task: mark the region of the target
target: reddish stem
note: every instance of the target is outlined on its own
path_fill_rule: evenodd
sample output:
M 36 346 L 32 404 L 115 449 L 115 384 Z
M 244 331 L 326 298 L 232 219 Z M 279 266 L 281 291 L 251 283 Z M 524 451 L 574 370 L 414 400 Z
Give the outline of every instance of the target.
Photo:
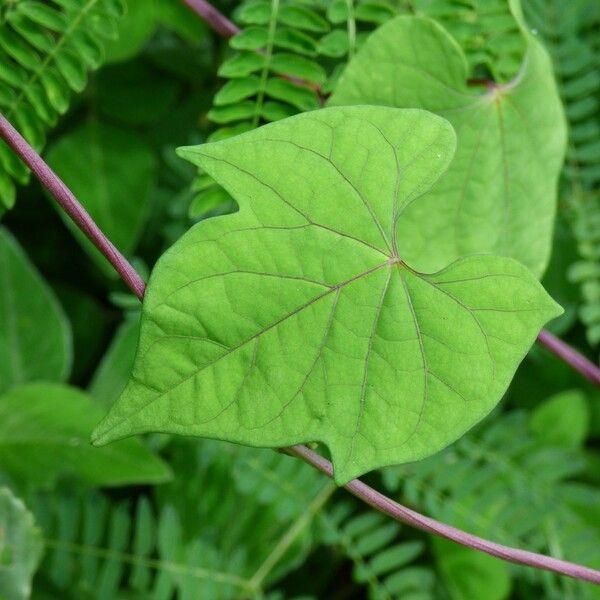
M 225 38 L 230 38 L 239 32 L 239 28 L 224 15 L 213 6 L 205 0 L 182 0 L 186 5 L 197 14 L 218 34 Z
M 344 486 L 349 492 L 375 509 L 399 521 L 426 532 L 446 538 L 464 546 L 472 548 L 514 563 L 542 569 L 600 585 L 600 571 L 562 560 L 535 553 L 506 546 L 489 541 L 427 517 L 396 502 L 356 478 Z M 333 466 L 329 461 L 303 445 L 295 445 L 282 451 L 302 459 L 329 477 L 333 478 Z
M 401 505 L 357 479 L 343 486 L 351 493 L 377 510 L 395 519 L 427 532 L 447 538 L 463 545 L 515 563 L 544 569 L 600 585 L 600 572 L 572 563 L 494 543 L 432 519 Z M 134 269 L 105 236 L 68 188 L 33 149 L 0 113 L 0 137 L 4 139 L 32 170 L 45 188 L 51 192 L 59 203 L 109 261 L 140 300 L 144 295 L 145 283 Z M 333 478 L 333 467 L 331 463 L 305 446 L 295 445 L 282 451 L 302 459 L 329 477 Z M 570 365 L 580 365 L 580 361 L 574 359 L 582 356 L 571 348 L 568 358 L 563 347 L 569 347 L 558 339 L 562 353 L 554 352 L 564 360 L 571 359 Z M 543 332 L 546 345 L 551 341 L 555 344 L 556 338 L 547 332 Z
M 547 330 L 542 330 L 538 336 L 537 341 L 583 376 L 600 388 L 600 368 L 572 347 L 556 336 Z
M 86 210 L 78 201 L 70 190 L 58 176 L 45 162 L 4 116 L 0 112 L 0 135 L 5 141 L 32 171 L 74 222 L 94 245 L 107 259 L 135 295 L 142 301 L 146 285 L 140 276 L 126 259 L 103 233 Z

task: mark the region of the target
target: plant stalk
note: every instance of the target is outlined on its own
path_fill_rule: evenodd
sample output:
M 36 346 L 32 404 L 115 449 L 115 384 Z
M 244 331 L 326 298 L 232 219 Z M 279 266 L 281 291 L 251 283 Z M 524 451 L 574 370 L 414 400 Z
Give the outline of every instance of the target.
M 462 545 L 491 555 L 513 563 L 529 566 L 553 572 L 600 585 L 600 571 L 555 558 L 495 543 L 427 517 L 398 503 L 367 485 L 358 479 L 354 479 L 344 486 L 350 493 L 375 509 L 401 522 L 431 534 L 440 536 Z M 282 451 L 303 460 L 329 477 L 333 479 L 333 464 L 304 445 L 296 445 L 282 450 Z
M 547 330 L 543 329 L 538 336 L 537 340 L 539 344 L 543 346 L 577 371 L 585 378 L 600 388 L 600 368 L 587 358 L 565 342 Z
M 98 250 L 104 255 L 133 293 L 142 301 L 145 290 L 145 282 L 126 259 L 100 229 L 89 214 L 59 177 L 43 160 L 39 155 L 0 112 L 0 136 L 26 164 L 69 216 Z
M 600 572 L 583 566 L 535 553 L 497 544 L 427 517 L 398 503 L 355 478 L 343 487 L 369 505 L 392 518 L 424 531 L 447 538 L 460 544 L 515 563 L 547 570 L 600 585 Z M 146 284 L 134 269 L 107 238 L 63 182 L 14 128 L 0 112 L 0 136 L 31 169 L 45 188 L 52 194 L 77 225 L 103 254 L 138 298 L 142 301 Z M 592 373 L 587 371 L 594 367 L 596 380 L 600 382 L 600 370 L 575 350 L 548 332 L 542 332 L 543 344 L 551 348 L 554 353 L 588 378 Z M 333 464 L 302 444 L 279 450 L 301 459 L 331 478 L 333 477 Z
M 224 15 L 208 2 L 205 0 L 182 0 L 188 7 L 197 14 L 218 34 L 227 39 L 233 36 L 239 32 L 239 28 Z

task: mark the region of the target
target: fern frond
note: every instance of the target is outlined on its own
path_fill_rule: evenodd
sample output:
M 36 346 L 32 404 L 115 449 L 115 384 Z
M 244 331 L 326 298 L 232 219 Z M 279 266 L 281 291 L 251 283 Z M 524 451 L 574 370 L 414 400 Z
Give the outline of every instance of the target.
M 467 435 L 441 453 L 413 465 L 383 470 L 386 486 L 394 492 L 401 491 L 409 503 L 419 507 L 435 518 L 508 545 L 525 547 L 596 567 L 600 566 L 600 536 L 588 527 L 570 506 L 570 480 L 585 469 L 585 458 L 576 452 L 546 446 L 530 434 L 525 413 L 515 412 L 496 419 L 490 426 Z M 561 598 L 554 593 L 565 583 L 555 578 L 537 573 L 520 571 L 519 576 L 537 577 L 536 584 L 544 586 L 544 598 Z M 576 598 L 594 597 L 591 587 L 578 582 Z
M 572 227 L 581 260 L 572 265 L 568 272 L 569 280 L 580 285 L 582 304 L 579 311 L 580 319 L 586 327 L 587 339 L 591 345 L 598 345 L 600 341 L 600 191 L 580 195 L 577 203 L 573 208 Z
M 354 565 L 353 575 L 356 582 L 365 585 L 369 591 L 369 597 L 373 600 L 424 600 L 438 598 L 436 594 L 437 581 L 434 571 L 426 566 L 412 564 L 425 552 L 425 543 L 420 540 L 402 540 L 400 534 L 400 525 L 379 513 L 370 511 L 356 511 L 355 507 L 348 503 L 340 503 L 321 517 L 323 529 L 322 543 L 338 547 Z
M 235 19 L 243 29 L 230 40 L 232 55 L 221 65 L 218 74 L 227 80 L 215 96 L 213 107 L 207 115 L 210 121 L 220 126 L 208 139 L 213 141 L 240 134 L 266 123 L 318 108 L 322 102 L 322 95 L 333 88 L 343 66 L 361 44 L 368 32 L 397 13 L 393 5 L 379 0 L 332 0 L 325 2 L 313 0 L 246 0 L 236 12 Z M 189 215 L 195 219 L 231 212 L 236 204 L 225 191 L 207 176 L 199 175 L 192 188 L 196 194 L 190 206 Z
M 496 82 L 505 82 L 511 80 L 519 70 L 524 52 L 524 40 L 516 22 L 510 11 L 508 0 L 413 0 L 413 12 L 438 20 L 452 35 L 459 43 L 466 55 L 470 68 L 471 77 L 475 78 L 491 76 Z
M 46 132 L 57 123 L 58 116 L 67 111 L 72 93 L 81 91 L 85 86 L 89 70 L 98 68 L 102 61 L 104 42 L 116 36 L 116 25 L 123 12 L 122 0 L 52 0 L 45 2 L 34 0 L 20 0 L 6 4 L 0 15 L 0 110 L 38 151 L 44 145 Z M 27 183 L 28 171 L 4 143 L 0 141 L 0 204 L 9 209 L 14 203 L 16 193 L 14 182 Z
M 302 560 L 317 540 L 311 533 L 313 522 L 335 489 L 308 466 L 283 455 L 212 442 L 175 442 L 173 462 L 183 467 L 173 484 L 158 487 L 156 498 L 142 496 L 136 503 L 111 501 L 99 493 L 36 495 L 29 501 L 44 533 L 47 551 L 41 574 L 64 598 L 70 590 L 73 598 L 114 599 L 125 590 L 138 594 L 140 598 L 210 598 L 221 599 L 256 598 Z
M 564 172 L 564 205 L 570 220 L 581 258 L 570 270 L 570 280 L 580 283 L 582 306 L 580 313 L 581 320 L 586 327 L 588 340 L 593 345 L 600 343 L 600 109 L 600 5 L 594 0 L 575 0 L 565 11 L 565 4 L 559 0 L 525 0 L 524 9 L 527 20 L 542 36 L 552 57 L 560 92 L 563 99 L 570 128 L 569 144 Z

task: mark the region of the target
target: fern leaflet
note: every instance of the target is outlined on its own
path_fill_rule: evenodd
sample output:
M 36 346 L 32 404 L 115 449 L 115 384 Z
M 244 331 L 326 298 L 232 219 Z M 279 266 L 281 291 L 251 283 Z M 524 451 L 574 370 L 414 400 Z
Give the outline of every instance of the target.
M 44 144 L 47 131 L 56 124 L 58 117 L 67 110 L 72 93 L 81 91 L 86 83 L 88 70 L 97 68 L 102 63 L 104 42 L 117 36 L 116 24 L 123 12 L 122 0 L 53 0 L 46 2 L 35 0 L 20 0 L 6 4 L 0 12 L 0 109 L 8 120 L 12 121 L 34 148 L 39 150 Z M 27 183 L 29 172 L 4 142 L 0 142 L 0 206 L 0 213 L 14 204 L 16 193 L 14 182 Z

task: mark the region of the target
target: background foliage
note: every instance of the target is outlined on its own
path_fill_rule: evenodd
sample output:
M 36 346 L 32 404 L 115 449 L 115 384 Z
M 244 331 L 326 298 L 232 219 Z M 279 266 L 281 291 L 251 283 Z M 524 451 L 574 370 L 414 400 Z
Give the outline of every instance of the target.
M 589 585 L 515 567 L 400 526 L 363 507 L 301 463 L 283 455 L 216 442 L 157 435 L 109 447 L 109 456 L 85 450 L 91 428 L 118 396 L 129 376 L 138 334 L 139 306 L 103 261 L 69 225 L 11 152 L 0 143 L 0 352 L 0 597 L 48 599 L 294 598 L 469 599 L 595 598 L 600 593 Z M 371 32 L 397 14 L 419 14 L 437 19 L 456 39 L 466 54 L 470 79 L 508 82 L 516 75 L 525 47 L 505 0 L 257 0 L 219 5 L 242 29 L 230 42 L 219 39 L 178 0 L 0 0 L 0 109 L 43 154 L 142 273 L 198 219 L 235 210 L 231 199 L 211 180 L 175 156 L 174 147 L 220 138 L 317 107 L 334 88 L 346 63 Z M 483 424 L 446 450 L 420 463 L 372 472 L 370 481 L 398 499 L 449 523 L 493 539 L 600 567 L 600 393 L 537 346 L 527 356 L 500 407 Z M 545 287 L 568 310 L 551 327 L 597 362 L 600 335 L 600 6 L 596 0 L 523 0 L 526 23 L 549 51 L 569 124 L 569 151 L 561 178 L 558 220 Z

